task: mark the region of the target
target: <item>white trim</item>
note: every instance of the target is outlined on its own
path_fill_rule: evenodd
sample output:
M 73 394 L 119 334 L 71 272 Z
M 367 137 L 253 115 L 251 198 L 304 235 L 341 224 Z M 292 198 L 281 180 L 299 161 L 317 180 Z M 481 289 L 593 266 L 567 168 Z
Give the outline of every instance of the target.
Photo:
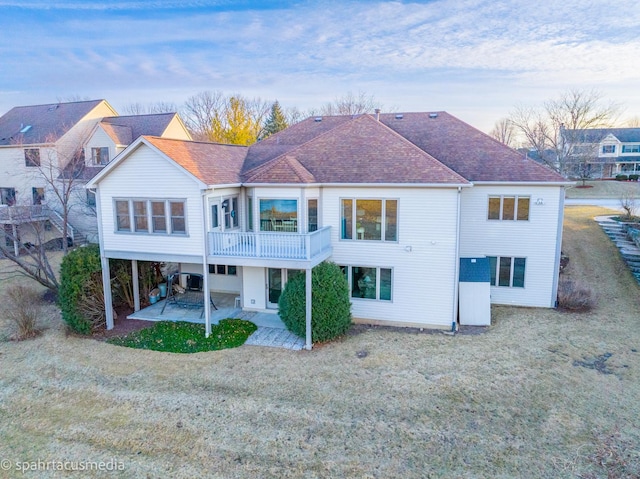
M 331 187 L 368 188 L 378 188 L 382 187 L 395 188 L 401 187 L 418 188 L 447 188 L 472 187 L 474 183 L 467 183 L 241 183 L 245 187 L 271 187 L 276 188 L 283 187 L 308 188 Z
M 577 182 L 568 180 L 563 182 L 542 182 L 528 181 L 524 182 L 512 181 L 474 181 L 474 184 L 480 186 L 492 185 L 501 186 L 555 186 L 553 187 L 562 186 L 571 186 L 577 184 Z
M 106 250 L 104 252 L 104 256 L 108 258 L 119 259 L 124 259 L 131 260 L 135 259 L 143 261 L 167 262 L 186 263 L 192 263 L 199 264 L 202 259 L 202 255 L 186 255 L 171 253 L 155 253 L 132 251 Z

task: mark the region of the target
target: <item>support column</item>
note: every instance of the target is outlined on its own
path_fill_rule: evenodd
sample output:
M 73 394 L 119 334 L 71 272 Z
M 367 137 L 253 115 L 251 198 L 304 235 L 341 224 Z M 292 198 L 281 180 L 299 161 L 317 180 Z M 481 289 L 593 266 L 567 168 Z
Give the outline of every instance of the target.
M 103 286 L 104 299 L 105 305 L 105 311 L 107 331 L 114 328 L 113 306 L 112 302 L 111 283 L 110 273 L 109 266 L 109 259 L 102 254 L 101 255 L 101 262 Z
M 134 309 L 136 312 L 140 310 L 140 296 L 139 279 L 139 275 L 138 264 L 137 260 L 132 260 L 132 279 L 134 299 Z
M 306 307 L 306 342 L 305 347 L 308 351 L 312 349 L 312 269 L 308 268 L 305 275 L 306 285 L 305 291 L 306 293 L 306 299 L 305 303 Z
M 208 270 L 208 265 L 205 260 L 203 263 L 203 273 L 204 303 L 205 329 L 205 337 L 208 338 L 211 333 L 211 320 L 210 313 L 211 315 L 210 298 L 209 275 Z
M 18 228 L 16 224 L 12 224 L 12 230 L 14 249 L 14 253 L 17 258 L 19 255 L 19 249 L 18 232 Z

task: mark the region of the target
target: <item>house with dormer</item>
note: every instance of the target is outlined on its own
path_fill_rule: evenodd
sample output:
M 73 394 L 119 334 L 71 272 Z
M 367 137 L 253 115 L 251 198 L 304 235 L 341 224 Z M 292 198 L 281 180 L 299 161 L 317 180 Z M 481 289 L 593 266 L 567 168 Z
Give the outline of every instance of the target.
M 192 139 L 177 113 L 147 115 L 121 116 L 104 100 L 94 100 L 15 107 L 0 118 L 0 221 L 6 234 L 3 240 L 13 244 L 16 254 L 20 243 L 37 241 L 33 236 L 33 224 L 43 224 L 43 239 L 61 235 L 64 228 L 61 203 L 57 193 L 69 191 L 68 205 L 67 234 L 71 241 L 83 242 L 85 238 L 97 241 L 97 227 L 95 217 L 95 202 L 92 194 L 87 194 L 84 184 L 96 174 L 112 159 L 137 137 L 144 134 L 188 140 Z
M 235 293 L 243 310 L 276 313 L 279 296 L 288 279 L 304 271 L 308 279 L 312 268 L 327 259 L 340 265 L 349 284 L 354 321 L 386 325 L 455 329 L 459 316 L 461 259 L 486 264 L 486 302 L 548 308 L 556 305 L 565 185 L 569 184 L 562 176 L 512 150 L 446 112 L 314 117 L 305 120 L 248 147 L 141 136 L 87 184 L 96 196 L 108 328 L 113 327 L 108 261 L 112 258 L 131 260 L 135 272 L 137 261 L 176 262 L 182 272 L 200 273 L 204 279 L 203 319 L 210 333 L 210 294 L 217 291 Z M 307 316 L 307 348 L 311 347 L 311 310 Z M 312 302 L 311 287 L 307 280 L 307 299 Z

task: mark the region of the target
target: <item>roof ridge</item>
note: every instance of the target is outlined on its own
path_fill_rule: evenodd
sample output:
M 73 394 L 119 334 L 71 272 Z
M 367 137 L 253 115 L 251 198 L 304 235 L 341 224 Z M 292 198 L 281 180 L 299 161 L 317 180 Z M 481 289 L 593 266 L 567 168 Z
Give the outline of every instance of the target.
M 282 163 L 286 163 L 290 170 L 295 174 L 297 178 L 305 183 L 307 178 L 301 175 L 299 170 L 302 170 L 302 173 L 307 173 L 309 177 L 315 179 L 315 176 L 294 156 L 288 154 L 284 154 L 273 159 L 250 170 L 244 174 L 244 182 L 251 183 L 252 179 L 274 168 Z
M 250 147 L 243 145 L 232 144 L 213 142 L 201 140 L 189 140 L 173 138 L 168 138 L 152 135 L 140 135 L 144 138 L 158 139 L 164 141 L 169 141 L 187 143 L 213 145 L 240 148 L 244 148 L 248 149 Z

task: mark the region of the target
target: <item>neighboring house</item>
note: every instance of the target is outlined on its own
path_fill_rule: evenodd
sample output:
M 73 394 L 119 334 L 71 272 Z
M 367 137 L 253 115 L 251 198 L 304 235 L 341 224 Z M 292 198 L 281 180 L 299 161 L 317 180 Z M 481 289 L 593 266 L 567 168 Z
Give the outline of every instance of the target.
M 577 173 L 581 166 L 586 170 L 586 176 L 594 178 L 612 178 L 619 174 L 640 174 L 640 128 L 602 128 L 598 129 L 583 129 L 579 130 L 561 129 L 561 136 L 564 141 L 564 148 L 568 155 L 568 163 L 574 163 L 573 171 Z
M 380 324 L 451 329 L 457 322 L 460 257 L 489 257 L 491 303 L 553 308 L 556 302 L 562 227 L 565 179 L 445 112 L 320 117 L 307 119 L 249 147 L 143 137 L 135 141 L 86 186 L 96 190 L 108 328 L 113 326 L 108 258 L 131 259 L 135 269 L 138 260 L 179 263 L 182 271 L 204 273 L 205 297 L 213 290 L 239 294 L 243 310 L 277 312 L 277 300 L 288 278 L 304 270 L 309 280 L 311 268 L 327 258 L 341 265 L 349 283 L 354 321 Z M 208 297 L 205 301 L 206 332 L 210 332 Z M 310 318 L 308 311 L 307 347 L 311 347 Z M 312 294 L 307 280 L 307 298 Z
M 17 236 L 24 242 L 37 242 L 31 224 L 45 224 L 44 239 L 62 235 L 61 203 L 56 196 L 53 184 L 59 193 L 69 186 L 72 190 L 69 200 L 68 236 L 80 243 L 86 238 L 98 241 L 93 194 L 88 194 L 83 184 L 93 177 L 106 164 L 136 138 L 142 134 L 188 140 L 192 139 L 176 113 L 127 116 L 118 116 L 115 110 L 104 100 L 94 100 L 31 106 L 15 107 L 0 118 L 0 202 L 0 222 L 6 229 L 8 242 Z M 13 241 L 17 253 L 19 242 Z

